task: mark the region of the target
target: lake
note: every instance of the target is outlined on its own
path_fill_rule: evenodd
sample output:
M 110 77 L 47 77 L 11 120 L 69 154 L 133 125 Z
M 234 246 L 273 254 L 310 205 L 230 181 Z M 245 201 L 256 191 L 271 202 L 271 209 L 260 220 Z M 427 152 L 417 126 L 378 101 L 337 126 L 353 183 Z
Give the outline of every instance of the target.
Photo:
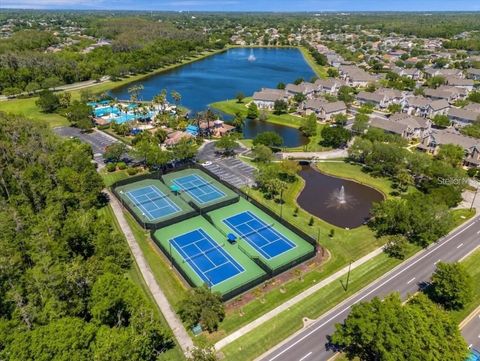
M 255 62 L 247 60 L 252 50 L 249 48 L 234 48 L 226 51 L 141 80 L 110 91 L 111 95 L 120 99 L 129 99 L 128 88 L 136 84 L 142 84 L 144 88 L 140 95 L 140 100 L 150 100 L 163 89 L 167 89 L 169 96 L 172 90 L 179 92 L 182 97 L 181 104 L 194 113 L 205 110 L 210 103 L 234 98 L 238 92 L 243 92 L 246 96 L 250 96 L 256 91 L 264 87 L 275 87 L 280 82 L 289 83 L 300 77 L 309 80 L 316 75 L 296 48 L 254 48 L 253 53 L 256 58 Z M 288 127 L 248 120 L 245 127 L 244 136 L 250 139 L 261 131 L 272 130 L 277 132 L 284 138 L 286 147 L 294 147 L 305 144 L 307 140 L 298 130 Z
M 344 228 L 353 228 L 363 225 L 370 217 L 370 212 L 374 202 L 381 202 L 384 198 L 383 194 L 373 188 L 361 184 L 350 180 L 335 177 L 322 173 L 308 165 L 304 165 L 299 174 L 305 181 L 305 186 L 297 198 L 297 202 L 299 206 L 308 212 L 322 219 L 331 224 Z

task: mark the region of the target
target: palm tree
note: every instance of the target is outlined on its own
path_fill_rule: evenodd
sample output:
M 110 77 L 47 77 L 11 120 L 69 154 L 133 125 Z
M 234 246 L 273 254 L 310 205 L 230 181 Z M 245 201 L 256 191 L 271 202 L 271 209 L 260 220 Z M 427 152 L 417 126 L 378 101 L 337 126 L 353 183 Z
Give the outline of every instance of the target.
M 176 106 L 178 106 L 178 105 L 181 100 L 181 98 L 182 98 L 180 93 L 174 90 L 171 93 L 171 95 L 175 102 Z
M 166 89 L 162 89 L 160 93 L 154 96 L 153 100 L 152 100 L 153 102 L 161 105 L 161 111 L 164 112 L 165 110 L 167 93 Z
M 140 91 L 144 89 L 144 86 L 140 84 L 138 85 L 134 85 L 128 89 L 128 93 L 130 94 L 130 100 L 135 103 L 136 102 L 139 100 L 139 95 Z

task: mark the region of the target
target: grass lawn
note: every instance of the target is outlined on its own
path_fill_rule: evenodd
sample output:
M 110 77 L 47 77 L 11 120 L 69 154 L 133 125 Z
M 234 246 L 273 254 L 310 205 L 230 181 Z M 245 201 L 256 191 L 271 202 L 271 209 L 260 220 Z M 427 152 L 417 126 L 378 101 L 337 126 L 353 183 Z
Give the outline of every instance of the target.
M 109 187 L 116 182 L 123 179 L 130 177 L 127 172 L 126 170 L 121 170 L 113 172 L 108 172 L 105 168 L 100 171 L 100 174 L 103 180 L 106 187 Z
M 299 49 L 301 52 L 304 58 L 308 64 L 316 74 L 319 78 L 326 78 L 328 77 L 327 72 L 328 66 L 322 66 L 317 63 L 310 53 L 307 48 L 301 46 Z M 310 79 L 306 79 L 307 82 Z
M 388 195 L 392 190 L 392 183 L 389 179 L 381 177 L 374 177 L 368 173 L 363 171 L 361 165 L 353 164 L 340 161 L 325 161 L 316 163 L 317 169 L 326 174 L 353 180 L 359 183 L 371 186 L 382 192 L 384 195 Z
M 461 262 L 468 272 L 472 277 L 473 281 L 474 291 L 473 301 L 468 304 L 463 310 L 456 311 L 452 311 L 451 314 L 455 321 L 459 324 L 464 319 L 480 305 L 480 282 L 478 282 L 480 275 L 480 249 L 477 250 Z
M 41 112 L 35 103 L 38 97 L 30 97 L 32 98 L 13 99 L 0 102 L 0 111 L 24 116 L 25 117 L 31 119 L 45 122 L 51 127 L 65 126 L 69 124 L 68 120 L 59 114 L 49 114 Z M 178 63 L 161 68 L 149 73 L 141 74 L 130 76 L 118 81 L 111 81 L 103 83 L 86 88 L 69 91 L 72 96 L 72 100 L 79 99 L 82 91 L 87 89 L 93 93 L 99 94 L 124 85 L 144 78 L 156 74 L 167 71 L 185 64 L 200 60 L 209 56 L 225 51 L 227 49 L 218 50 L 205 52 L 193 57 L 184 60 Z
M 161 321 L 164 326 L 169 329 L 168 325 L 162 314 L 158 308 L 150 292 L 141 275 L 137 265 L 135 262 L 132 262 L 132 266 L 128 272 L 127 275 L 130 280 L 136 284 L 144 295 L 146 301 L 154 311 L 156 315 Z M 167 361 L 168 360 L 185 360 L 184 356 L 179 346 L 177 344 L 174 348 L 160 355 L 159 360 Z M 99 213 L 105 216 L 113 225 L 116 231 L 120 234 L 122 234 L 117 221 L 110 206 L 106 206 L 99 210 Z
M 402 261 L 389 258 L 384 254 L 381 254 L 363 265 L 351 271 L 349 286 L 346 292 L 343 285 L 339 280 L 328 285 L 288 310 L 250 332 L 227 346 L 222 350 L 227 360 L 238 361 L 252 360 L 280 342 L 296 331 L 302 328 L 303 324 L 302 318 L 306 317 L 312 319 L 317 318 L 343 300 L 347 298 L 361 289 L 366 285 L 386 273 Z M 419 249 L 412 247 L 410 253 L 412 254 Z M 346 282 L 346 275 L 342 281 Z

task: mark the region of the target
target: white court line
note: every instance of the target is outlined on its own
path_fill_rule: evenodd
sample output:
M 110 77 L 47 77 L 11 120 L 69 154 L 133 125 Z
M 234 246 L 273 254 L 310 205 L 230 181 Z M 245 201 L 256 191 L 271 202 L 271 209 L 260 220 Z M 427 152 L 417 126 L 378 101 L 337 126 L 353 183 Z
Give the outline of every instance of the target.
M 477 223 L 476 220 L 457 233 L 451 236 L 441 243 L 438 244 L 426 252 L 420 257 L 407 265 L 396 273 L 393 274 L 368 292 L 360 297 L 350 305 L 346 306 L 325 320 L 294 342 L 269 359 L 269 361 L 273 361 L 307 338 L 330 322 L 338 316 L 346 312 L 354 305 L 360 302 L 385 285 L 411 268 L 434 252 L 448 243 Z M 325 314 L 325 317 L 336 311 L 338 307 Z M 348 302 L 348 299 L 342 302 Z M 322 319 L 317 320 L 321 321 Z
M 306 354 L 306 355 L 299 359 L 299 361 L 303 361 L 304 360 L 312 354 L 312 351 Z
M 415 277 L 414 277 L 408 281 L 407 284 L 409 284 L 415 280 Z

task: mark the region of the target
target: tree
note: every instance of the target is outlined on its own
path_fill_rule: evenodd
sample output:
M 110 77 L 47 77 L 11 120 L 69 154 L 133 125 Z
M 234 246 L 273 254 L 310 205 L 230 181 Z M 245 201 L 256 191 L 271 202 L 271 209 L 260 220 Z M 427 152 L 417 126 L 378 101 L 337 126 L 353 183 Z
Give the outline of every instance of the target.
M 238 131 L 241 131 L 243 129 L 245 122 L 244 117 L 241 112 L 236 112 L 233 120 L 232 123 Z
M 77 100 L 74 100 L 70 106 L 66 109 L 65 114 L 71 125 L 76 126 L 82 121 L 87 120 L 91 122 L 90 118 L 92 113 L 91 109 L 88 105 Z
M 255 119 L 258 118 L 259 114 L 259 111 L 257 106 L 255 102 L 252 101 L 249 105 L 248 107 L 247 114 L 247 118 L 251 119 Z
M 103 156 L 105 160 L 110 161 L 116 163 L 120 161 L 122 156 L 127 152 L 127 148 L 124 142 L 116 142 L 107 146 L 105 149 Z
M 176 105 L 178 107 L 179 104 L 182 98 L 181 94 L 180 93 L 176 91 L 172 91 L 171 93 L 171 97 L 173 98 Z
M 451 122 L 447 115 L 436 114 L 432 121 L 437 127 L 442 128 L 447 128 L 449 125 L 450 127 Z
M 439 262 L 433 275 L 430 288 L 427 292 L 432 300 L 440 304 L 449 310 L 458 310 L 464 308 L 473 298 L 473 280 L 465 268 L 459 263 L 447 263 Z
M 431 88 L 435 89 L 442 85 L 443 85 L 446 83 L 446 79 L 442 76 L 433 76 L 426 81 L 426 85 Z
M 139 99 L 140 93 L 144 88 L 144 86 L 140 84 L 136 85 L 134 85 L 128 88 L 128 92 L 130 95 L 130 100 L 133 102 L 137 102 Z
M 172 150 L 173 158 L 179 160 L 188 160 L 194 158 L 198 147 L 197 146 L 193 140 L 186 138 L 182 138 L 177 144 L 172 147 Z
M 398 294 L 393 294 L 382 300 L 375 298 L 369 302 L 364 302 L 354 305 L 346 320 L 341 324 L 337 324 L 335 332 L 329 338 L 330 346 L 337 350 L 345 353 L 348 359 L 352 360 L 356 357 L 364 361 L 374 360 L 381 361 L 440 360 L 463 361 L 468 354 L 468 348 L 460 333 L 458 327 L 446 312 L 442 310 L 423 295 L 419 295 L 404 305 Z
M 457 167 L 461 166 L 465 154 L 464 149 L 460 146 L 452 144 L 443 144 L 439 147 L 439 151 L 435 158 L 444 161 L 449 164 L 453 167 Z
M 276 99 L 274 103 L 274 114 L 278 115 L 283 114 L 288 112 L 288 103 L 284 100 L 280 99 Z
M 335 78 L 339 76 L 339 71 L 335 68 L 331 67 L 327 69 L 327 73 L 328 77 L 333 78 Z
M 302 119 L 302 124 L 300 128 L 300 129 L 303 133 L 305 136 L 310 137 L 316 135 L 318 126 L 317 119 L 315 115 L 316 114 L 311 114 L 307 117 Z
M 224 136 L 215 142 L 215 147 L 222 150 L 224 154 L 229 155 L 233 154 L 234 153 L 234 149 L 238 146 L 234 137 L 230 135 L 228 135 Z
M 321 132 L 322 140 L 322 145 L 335 148 L 340 148 L 346 146 L 348 142 L 352 137 L 352 135 L 350 131 L 342 127 L 335 126 L 333 127 L 324 127 Z
M 343 126 L 342 127 L 346 125 L 348 120 L 348 116 L 346 114 L 340 113 L 335 115 L 334 114 L 333 120 L 334 118 L 334 123 L 339 126 Z
M 401 104 L 393 103 L 388 106 L 387 111 L 392 114 L 396 113 L 400 113 L 402 110 L 402 106 Z
M 389 236 L 384 248 L 384 252 L 391 257 L 396 258 L 402 260 L 407 256 L 408 250 L 408 240 L 404 236 L 400 235 Z
M 281 136 L 277 133 L 272 131 L 266 131 L 268 132 L 263 132 L 258 134 L 254 139 L 253 141 L 253 145 L 256 146 L 261 144 L 271 148 L 279 147 L 283 144 L 283 140 Z
M 296 85 L 298 85 L 304 82 L 304 78 L 300 77 L 294 80 L 296 81 L 292 82 Z
M 284 90 L 286 87 L 285 83 L 281 82 L 278 83 L 276 88 L 282 90 Z
M 253 148 L 252 152 L 254 156 L 254 160 L 258 162 L 265 163 L 270 162 L 273 158 L 273 153 L 271 149 L 267 146 L 260 144 Z
M 353 102 L 355 98 L 355 93 L 353 88 L 346 86 L 342 86 L 339 88 L 338 95 L 339 96 L 337 96 L 339 100 L 343 101 L 348 104 Z
M 38 100 L 37 98 L 36 104 L 41 110 L 42 112 L 47 113 L 52 113 L 56 111 L 60 106 L 60 104 L 58 96 L 53 93 L 52 91 L 48 90 L 43 90 L 40 94 Z
M 35 82 L 31 82 L 25 87 L 25 91 L 30 94 L 32 94 L 41 89 L 41 87 L 38 83 L 34 81 Z
M 299 104 L 303 102 L 306 100 L 306 95 L 302 93 L 296 93 L 293 98 L 294 101 L 298 104 Z
M 238 92 L 235 97 L 237 99 L 237 103 L 243 103 L 243 101 L 245 98 L 245 96 L 243 92 Z
M 181 301 L 179 308 L 179 314 L 183 322 L 185 322 L 190 328 L 200 323 L 203 328 L 211 332 L 215 331 L 225 316 L 225 312 L 220 293 L 212 293 L 209 288 L 205 286 L 206 287 L 198 287 L 191 290 L 185 299 Z

